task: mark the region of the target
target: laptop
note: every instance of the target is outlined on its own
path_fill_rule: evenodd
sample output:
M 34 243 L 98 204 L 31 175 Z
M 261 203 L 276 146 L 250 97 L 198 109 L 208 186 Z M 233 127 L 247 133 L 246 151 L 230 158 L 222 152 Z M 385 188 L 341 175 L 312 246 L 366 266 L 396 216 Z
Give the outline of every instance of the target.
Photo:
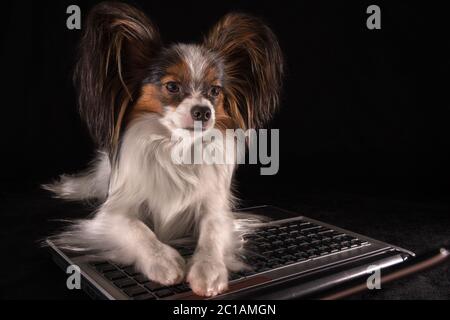
M 325 223 L 272 206 L 260 206 L 238 210 L 242 212 L 265 216 L 271 219 L 261 224 L 257 230 L 246 238 L 244 260 L 252 269 L 229 273 L 229 289 L 220 295 L 210 298 L 199 297 L 192 292 L 186 282 L 168 287 L 149 280 L 131 266 L 119 265 L 109 261 L 93 261 L 86 256 L 63 251 L 50 241 L 46 241 L 53 259 L 65 272 L 70 265 L 77 265 L 80 269 L 82 289 L 93 299 L 125 300 L 154 300 L 239 299 L 287 299 L 308 298 L 358 279 L 367 278 L 377 269 L 382 270 L 402 263 L 414 256 L 414 252 Z M 195 251 L 193 247 L 178 248 L 181 255 L 187 258 Z

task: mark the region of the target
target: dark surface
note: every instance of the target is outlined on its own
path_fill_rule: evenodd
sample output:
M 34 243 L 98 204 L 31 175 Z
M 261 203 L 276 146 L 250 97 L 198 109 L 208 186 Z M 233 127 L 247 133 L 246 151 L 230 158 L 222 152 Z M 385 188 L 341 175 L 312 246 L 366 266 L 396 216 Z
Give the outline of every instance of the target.
M 49 198 L 45 191 L 36 191 L 27 195 L 5 194 L 0 207 L 9 228 L 2 231 L 1 251 L 7 259 L 2 259 L 2 276 L 0 280 L 1 298 L 54 299 L 88 299 L 83 292 L 75 290 L 71 291 L 67 290 L 65 284 L 66 278 L 64 274 L 51 260 L 46 249 L 40 248 L 39 241 L 59 227 L 62 223 L 50 220 L 81 217 L 89 215 L 90 209 L 80 205 Z M 450 206 L 445 203 L 429 203 L 397 201 L 349 195 L 329 194 L 325 195 L 303 195 L 296 198 L 294 203 L 285 199 L 277 199 L 266 194 L 268 201 L 303 214 L 309 217 L 324 221 L 362 234 L 400 246 L 418 253 L 441 245 L 450 239 L 449 229 L 450 221 L 449 213 Z M 353 297 L 353 299 L 450 299 L 450 273 L 449 264 L 391 284 L 381 290 L 370 292 Z

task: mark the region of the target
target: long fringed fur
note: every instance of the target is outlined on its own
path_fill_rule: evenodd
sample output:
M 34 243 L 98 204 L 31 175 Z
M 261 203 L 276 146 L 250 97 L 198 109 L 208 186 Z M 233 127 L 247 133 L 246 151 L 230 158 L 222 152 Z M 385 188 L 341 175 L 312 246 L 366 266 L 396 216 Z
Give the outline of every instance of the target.
M 234 165 L 185 165 L 175 164 L 170 160 L 172 149 L 177 146 L 170 140 L 169 132 L 158 121 L 157 116 L 149 115 L 139 120 L 126 132 L 117 165 L 111 165 L 107 153 L 100 152 L 97 159 L 85 173 L 74 177 L 64 176 L 53 184 L 45 185 L 46 189 L 55 192 L 58 197 L 73 200 L 88 200 L 94 198 L 105 201 L 91 219 L 85 219 L 74 221 L 62 232 L 50 238 L 61 249 L 89 254 L 93 257 L 99 257 L 115 260 L 122 259 L 129 263 L 125 249 L 110 245 L 116 240 L 111 238 L 111 233 L 120 236 L 120 232 L 114 233 L 116 227 L 130 222 L 127 216 L 110 214 L 118 207 L 131 208 L 136 212 L 129 213 L 131 217 L 138 217 L 149 226 L 163 242 L 173 245 L 184 245 L 193 243 L 197 234 L 196 222 L 200 213 L 203 194 L 214 190 L 215 201 L 228 203 L 230 218 L 236 214 L 231 212 L 234 199 L 229 189 Z M 251 232 L 261 221 L 257 216 L 240 213 L 234 220 L 233 250 L 228 257 L 229 268 L 235 268 L 239 265 L 237 256 L 243 253 L 243 236 Z
M 81 200 L 86 201 L 91 199 L 96 200 L 103 201 L 107 198 L 111 169 L 111 165 L 108 156 L 105 152 L 99 152 L 96 159 L 92 162 L 87 170 L 75 175 L 61 175 L 58 180 L 57 180 L 52 183 L 42 185 L 43 188 L 53 193 L 56 197 L 67 200 Z
M 262 126 L 270 120 L 279 105 L 280 95 L 284 69 L 282 52 L 276 37 L 272 31 L 261 19 L 241 13 L 227 14 L 216 24 L 205 39 L 205 46 L 217 53 L 224 60 L 226 83 L 226 96 L 225 107 L 238 128 L 257 128 Z
M 111 155 L 117 146 L 126 113 L 135 101 L 140 92 L 141 82 L 145 78 L 148 66 L 161 47 L 161 41 L 157 30 L 146 16 L 139 10 L 127 4 L 118 2 L 105 2 L 97 5 L 89 12 L 83 29 L 84 33 L 79 46 L 79 56 L 74 75 L 74 82 L 79 94 L 79 107 L 80 113 L 99 149 L 103 150 Z
M 119 252 L 107 245 L 106 244 L 110 233 L 105 231 L 110 230 L 117 221 L 113 220 L 109 220 L 106 224 L 95 223 L 94 220 L 86 219 L 80 219 L 76 220 L 64 220 L 66 227 L 62 231 L 47 238 L 60 249 L 78 254 L 82 254 L 93 260 L 132 261 L 132 259 L 117 256 Z M 268 221 L 268 218 L 250 213 L 234 212 L 234 235 L 235 242 L 232 255 L 227 256 L 226 264 L 229 269 L 235 271 L 243 269 L 250 269 L 253 267 L 245 264 L 247 253 L 245 236 L 249 235 L 255 232 L 263 223 Z M 196 239 L 193 234 L 184 237 L 172 239 L 166 243 L 177 248 L 188 247 L 195 247 Z M 48 243 L 44 241 L 42 243 L 45 247 Z
M 121 3 L 99 3 L 89 13 L 80 46 L 80 54 L 74 78 L 79 95 L 80 112 L 100 152 L 97 159 L 87 171 L 75 176 L 62 176 L 59 181 L 44 187 L 62 198 L 73 200 L 99 200 L 100 205 L 91 218 L 75 221 L 63 232 L 52 237 L 55 244 L 61 248 L 125 264 L 132 264 L 150 279 L 166 285 L 174 284 L 186 278 L 195 294 L 212 296 L 224 291 L 228 282 L 228 271 L 244 267 L 237 257 L 242 250 L 243 236 L 258 226 L 259 219 L 248 214 L 237 216 L 232 212 L 234 202 L 231 187 L 235 164 L 176 165 L 171 157 L 171 151 L 179 146 L 171 138 L 173 132 L 161 120 L 163 106 L 168 106 L 160 91 L 146 97 L 147 111 L 136 115 L 132 112 L 144 94 L 143 87 L 151 68 L 155 67 L 164 52 L 157 30 L 146 16 L 134 7 Z M 278 105 L 283 71 L 283 61 L 280 47 L 272 31 L 258 19 L 244 14 L 228 14 L 214 27 L 201 46 L 183 46 L 189 51 L 190 63 L 204 65 L 199 59 L 204 52 L 214 52 L 214 61 L 220 61 L 220 72 L 223 76 L 223 117 L 230 120 L 222 123 L 229 127 L 245 129 L 259 127 L 270 118 Z M 169 244 L 181 244 L 196 241 L 196 251 L 186 267 L 184 259 Z M 161 76 L 150 85 L 161 89 Z M 217 148 L 224 154 L 234 152 L 233 148 Z M 194 106 L 183 105 L 188 117 Z M 185 125 L 178 124 L 174 127 L 187 129 Z M 169 66 L 163 63 L 164 71 Z

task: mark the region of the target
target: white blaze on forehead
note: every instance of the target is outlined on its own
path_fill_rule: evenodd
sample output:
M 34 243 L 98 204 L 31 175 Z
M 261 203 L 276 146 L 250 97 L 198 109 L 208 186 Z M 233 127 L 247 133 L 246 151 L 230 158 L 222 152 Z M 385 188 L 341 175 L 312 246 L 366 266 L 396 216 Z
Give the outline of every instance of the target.
M 193 80 L 199 80 L 203 77 L 205 72 L 208 65 L 209 60 L 204 51 L 199 46 L 195 45 L 189 45 L 181 44 L 179 46 L 180 52 L 183 58 L 187 64 L 191 73 Z
M 197 96 L 195 97 L 190 97 L 186 98 L 182 101 L 178 107 L 178 108 L 182 107 L 186 107 L 190 109 L 192 107 L 196 105 L 205 106 L 207 106 L 212 110 L 210 111 L 214 111 L 214 109 L 212 104 L 209 100 L 204 98 L 205 97 Z

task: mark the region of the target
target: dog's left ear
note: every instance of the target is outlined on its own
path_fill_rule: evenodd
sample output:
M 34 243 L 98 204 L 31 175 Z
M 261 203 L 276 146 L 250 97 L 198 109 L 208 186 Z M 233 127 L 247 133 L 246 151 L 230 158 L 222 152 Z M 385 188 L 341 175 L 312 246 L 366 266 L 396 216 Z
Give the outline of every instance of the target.
M 157 54 L 161 47 L 159 32 L 145 14 L 136 8 L 127 4 L 118 2 L 102 2 L 93 7 L 86 18 L 83 35 L 79 47 L 79 56 L 74 76 L 74 82 L 79 94 L 79 106 L 80 112 L 98 148 L 112 155 L 117 148 L 120 134 L 124 121 L 125 115 L 140 93 L 140 88 L 151 61 Z
M 225 84 L 224 88 L 225 98 L 224 104 L 225 110 L 231 118 L 235 120 L 237 126 L 244 129 L 260 127 L 269 120 L 278 106 L 283 74 L 283 59 L 281 50 L 276 37 L 270 28 L 259 19 L 249 15 L 240 13 L 231 13 L 222 18 L 213 28 L 204 40 L 205 46 L 216 53 L 224 61 L 225 79 Z

